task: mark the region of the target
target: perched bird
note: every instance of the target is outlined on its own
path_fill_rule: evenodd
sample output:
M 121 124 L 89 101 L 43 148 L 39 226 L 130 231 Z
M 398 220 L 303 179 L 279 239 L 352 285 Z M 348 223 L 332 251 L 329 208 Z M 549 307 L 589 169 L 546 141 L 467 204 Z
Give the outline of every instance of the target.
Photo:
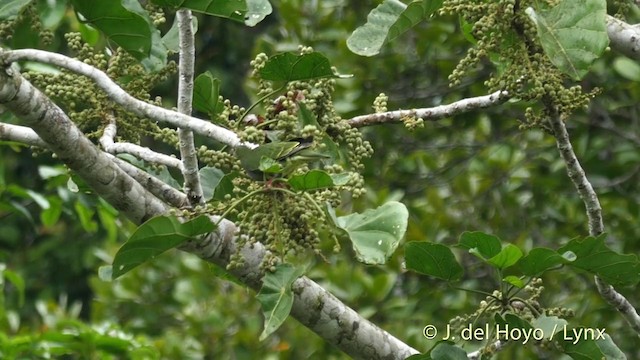
M 255 180 L 260 180 L 265 181 L 276 177 L 285 176 L 293 172 L 294 170 L 307 163 L 329 157 L 323 154 L 310 150 L 312 143 L 308 141 L 304 142 L 301 138 L 301 141 L 280 141 L 267 143 L 252 149 L 244 146 L 240 146 L 235 149 L 236 156 L 239 158 L 241 165 L 246 171 L 249 176 Z

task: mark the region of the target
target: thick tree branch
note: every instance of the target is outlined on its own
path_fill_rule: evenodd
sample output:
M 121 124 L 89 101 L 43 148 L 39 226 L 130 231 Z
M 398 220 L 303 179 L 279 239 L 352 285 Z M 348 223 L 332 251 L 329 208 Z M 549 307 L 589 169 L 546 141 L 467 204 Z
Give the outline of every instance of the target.
M 100 151 L 82 134 L 61 110 L 34 87 L 8 68 L 0 72 L 0 104 L 5 104 L 15 115 L 29 124 L 59 158 L 75 171 L 102 197 L 135 222 L 140 223 L 151 217 L 168 213 L 168 208 L 115 165 L 113 156 Z M 353 357 L 359 359 L 371 359 L 400 360 L 418 352 L 362 317 L 309 278 L 303 277 L 293 283 L 294 301 L 291 315 L 331 344 Z M 214 217 L 214 221 L 219 223 L 216 231 L 201 239 L 189 241 L 180 249 L 197 255 L 207 261 L 226 267 L 236 248 L 236 227 L 232 222 Z M 258 290 L 261 286 L 262 271 L 260 265 L 265 250 L 259 243 L 242 249 L 245 262 L 242 267 L 233 269 L 231 273 L 252 288 Z M 22 136 L 37 143 L 36 137 L 25 131 Z
M 234 132 L 206 121 L 150 104 L 132 97 L 111 80 L 105 73 L 81 61 L 58 54 L 45 51 L 30 49 L 22 49 L 20 50 L 3 50 L 0 54 L 0 62 L 5 64 L 23 60 L 28 60 L 55 65 L 90 78 L 116 103 L 137 115 L 191 130 L 196 133 L 206 136 L 232 147 L 240 146 L 241 142 Z
M 498 91 L 491 94 L 483 96 L 465 99 L 446 105 L 442 105 L 431 108 L 425 108 L 409 110 L 399 110 L 358 116 L 346 121 L 353 127 L 359 127 L 387 123 L 401 122 L 404 117 L 413 117 L 420 118 L 424 120 L 437 120 L 473 110 L 485 108 L 502 103 L 508 99 L 508 94 L 504 91 Z
M 107 154 L 118 166 L 154 195 L 160 199 L 173 206 L 179 208 L 188 205 L 187 199 L 186 195 L 155 177 L 131 164 L 112 155 Z M 31 128 L 17 125 L 0 123 L 0 140 L 18 142 L 31 146 L 35 146 L 51 150 L 49 147 Z
M 191 115 L 192 109 L 192 103 L 195 55 L 194 36 L 192 25 L 192 14 L 190 10 L 186 9 L 179 9 L 176 15 L 178 23 L 179 42 L 180 46 L 179 57 L 178 109 L 179 112 L 186 115 Z M 204 204 L 203 190 L 200 181 L 197 154 L 194 143 L 193 131 L 183 128 L 178 128 L 180 154 L 182 161 L 182 171 L 184 179 L 184 190 L 187 195 L 191 205 Z
M 552 112 L 549 121 L 555 136 L 559 152 L 565 163 L 569 177 L 574 185 L 585 205 L 588 219 L 589 233 L 592 236 L 598 236 L 604 232 L 604 228 L 602 216 L 602 210 L 597 196 L 577 158 L 570 142 L 570 138 L 563 120 L 553 105 L 548 107 Z M 640 334 L 640 317 L 631 303 L 622 295 L 617 292 L 612 286 L 605 283 L 599 277 L 595 278 L 597 288 L 602 297 L 619 311 L 636 332 Z
M 640 30 L 637 26 L 633 26 L 611 16 L 607 16 L 607 31 L 609 38 L 611 48 L 635 60 L 640 60 Z
M 166 206 L 116 165 L 110 158 L 87 139 L 84 135 L 70 120 L 63 111 L 10 67 L 0 67 L 0 102 L 15 115 L 29 125 L 59 158 L 87 182 L 97 193 L 132 220 L 136 222 L 142 222 L 166 210 Z

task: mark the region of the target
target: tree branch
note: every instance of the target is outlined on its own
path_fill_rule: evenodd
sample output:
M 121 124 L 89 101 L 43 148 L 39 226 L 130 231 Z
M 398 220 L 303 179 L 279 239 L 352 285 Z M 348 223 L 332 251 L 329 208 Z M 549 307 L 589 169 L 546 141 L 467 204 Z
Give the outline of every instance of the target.
M 611 48 L 635 60 L 640 60 L 640 30 L 635 26 L 626 23 L 609 15 L 607 17 L 607 31 L 609 38 Z
M 232 147 L 240 145 L 241 141 L 234 132 L 206 121 L 150 104 L 132 97 L 111 80 L 105 73 L 81 61 L 55 53 L 32 49 L 22 49 L 18 50 L 4 50 L 0 52 L 0 62 L 6 64 L 22 60 L 28 60 L 55 65 L 88 77 L 95 81 L 96 85 L 106 92 L 111 100 L 128 110 L 137 115 L 191 130 L 196 133 L 206 136 Z
M 358 116 L 351 119 L 347 120 L 350 125 L 355 128 L 366 126 L 386 123 L 401 122 L 403 117 L 413 117 L 420 118 L 424 120 L 437 120 L 473 110 L 485 108 L 502 103 L 508 99 L 508 94 L 504 91 L 498 91 L 491 94 L 483 96 L 465 99 L 446 105 L 442 105 L 430 108 L 426 108 L 409 110 L 399 110 Z
M 146 161 L 167 166 L 176 168 L 182 170 L 182 162 L 174 157 L 156 152 L 146 147 L 143 147 L 132 143 L 114 142 L 114 140 L 117 130 L 115 119 L 111 118 L 105 128 L 102 135 L 99 140 L 101 145 L 105 151 L 111 154 L 128 153 Z
M 97 193 L 132 220 L 139 223 L 143 222 L 157 214 L 166 211 L 167 207 L 121 169 L 104 153 L 93 144 L 84 135 L 71 121 L 62 110 L 37 89 L 10 67 L 2 66 L 0 70 L 0 102 L 16 116 L 27 123 L 59 158 L 87 182 Z
M 115 164 L 112 156 L 101 151 L 87 139 L 58 107 L 24 79 L 9 68 L 4 68 L 0 73 L 0 104 L 4 104 L 18 117 L 27 122 L 57 156 L 87 182 L 98 194 L 136 223 L 141 223 L 151 217 L 168 213 L 168 208 L 148 192 Z M 304 276 L 293 283 L 294 301 L 291 315 L 331 344 L 353 357 L 360 359 L 400 360 L 418 352 L 362 317 L 316 283 Z M 212 217 L 218 226 L 214 232 L 203 238 L 186 242 L 180 249 L 195 254 L 205 260 L 226 267 L 236 249 L 236 226 L 228 220 Z M 245 261 L 243 266 L 229 271 L 244 283 L 256 290 L 261 287 L 262 272 L 260 266 L 265 248 L 259 243 L 241 249 Z M 24 132 L 25 138 L 37 141 L 33 135 Z
M 549 119 L 550 125 L 554 133 L 556 139 L 557 147 L 565 163 L 568 175 L 580 196 L 585 206 L 588 219 L 589 233 L 592 236 L 597 236 L 603 233 L 604 229 L 602 215 L 602 210 L 597 196 L 577 158 L 570 142 L 570 138 L 563 120 L 557 110 L 554 106 L 547 106 L 551 111 L 551 115 Z M 622 295 L 617 292 L 612 286 L 607 284 L 597 277 L 595 277 L 596 286 L 600 294 L 610 305 L 615 307 L 623 316 L 636 332 L 640 334 L 640 317 L 631 303 Z
M 190 10 L 186 9 L 179 9 L 176 15 L 178 23 L 179 41 L 180 46 L 179 57 L 178 109 L 179 112 L 186 115 L 190 115 L 192 111 L 192 105 L 195 53 L 194 38 L 194 34 L 192 26 L 192 14 Z M 197 154 L 194 143 L 193 131 L 183 128 L 178 128 L 180 154 L 182 161 L 182 172 L 184 179 L 184 190 L 187 195 L 191 205 L 200 204 L 204 204 L 203 190 L 200 181 Z

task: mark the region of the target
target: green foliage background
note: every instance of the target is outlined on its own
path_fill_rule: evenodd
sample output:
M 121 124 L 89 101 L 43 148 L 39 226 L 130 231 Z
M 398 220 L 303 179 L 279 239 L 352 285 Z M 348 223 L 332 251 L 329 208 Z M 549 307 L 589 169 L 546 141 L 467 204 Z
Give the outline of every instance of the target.
M 105 358 L 112 348 L 143 358 L 149 354 L 168 359 L 254 359 L 257 353 L 264 359 L 341 359 L 346 357 L 291 318 L 270 338 L 258 343 L 262 320 L 254 293 L 217 276 L 220 272 L 190 255 L 173 251 L 109 284 L 97 279 L 98 266 L 106 264 L 135 226 L 116 216 L 107 204 L 82 192 L 69 192 L 65 172 L 47 155 L 32 156 L 29 149 L 6 143 L 0 149 L 0 262 L 25 280 L 25 301 L 21 305 L 19 286 L 10 281 L 4 282 L 0 329 L 0 349 L 20 349 L 16 354 L 40 356 L 46 342 L 63 344 L 59 354 L 71 353 L 72 358 Z M 455 244 L 461 232 L 478 230 L 496 235 L 525 249 L 535 246 L 558 247 L 573 237 L 588 235 L 583 205 L 570 183 L 552 137 L 538 130 L 519 131 L 524 104 L 510 104 L 425 124 L 424 128 L 410 131 L 397 124 L 363 129 L 376 154 L 366 164 L 367 195 L 349 206 L 359 212 L 395 199 L 406 204 L 411 215 L 406 240 Z M 373 100 L 382 91 L 390 97 L 388 109 L 429 107 L 487 93 L 482 84 L 493 68 L 487 63 L 451 89 L 446 79 L 469 46 L 459 30 L 457 18 L 440 16 L 420 25 L 384 47 L 377 57 L 363 58 L 348 51 L 345 40 L 377 3 L 372 1 L 332 1 L 272 0 L 275 12 L 253 29 L 223 19 L 199 16 L 197 39 L 197 74 L 208 70 L 222 80 L 221 94 L 246 106 L 255 99 L 250 91 L 254 85 L 246 79 L 251 58 L 259 52 L 274 54 L 307 45 L 325 54 L 341 73 L 351 73 L 355 77 L 338 81 L 335 103 L 345 118 L 371 112 Z M 567 122 L 575 149 L 602 202 L 606 230 L 615 251 L 638 254 L 640 143 L 638 106 L 640 65 L 610 51 L 596 62 L 592 72 L 581 83 L 585 89 L 602 88 L 604 92 Z M 397 252 L 388 266 L 362 266 L 345 250 L 314 266 L 308 275 L 369 319 L 417 349 L 427 350 L 436 343 L 422 337 L 422 328 L 430 323 L 442 329 L 451 317 L 474 310 L 481 296 L 448 288 L 444 282 L 402 271 L 402 250 Z M 605 327 L 616 343 L 631 358 L 640 356 L 635 336 L 623 319 L 598 296 L 591 276 L 567 271 L 546 274 L 544 300 L 547 305 L 574 308 L 579 323 L 586 327 Z M 470 255 L 459 259 L 465 266 L 464 287 L 492 292 L 495 287 L 488 270 Z M 79 23 L 72 12 L 66 12 L 55 29 L 55 40 L 47 49 L 65 52 L 61 34 L 70 30 L 81 31 L 87 41 L 96 40 L 96 32 Z M 504 359 L 534 356 L 533 348 L 512 346 L 499 354 Z M 27 28 L 15 38 L 12 46 L 34 46 L 38 34 Z M 173 107 L 176 83 L 166 82 L 155 90 Z M 640 297 L 635 289 L 618 289 L 634 304 L 640 304 Z M 118 329 L 127 341 L 123 344 L 109 342 Z M 56 338 L 65 331 L 78 336 Z

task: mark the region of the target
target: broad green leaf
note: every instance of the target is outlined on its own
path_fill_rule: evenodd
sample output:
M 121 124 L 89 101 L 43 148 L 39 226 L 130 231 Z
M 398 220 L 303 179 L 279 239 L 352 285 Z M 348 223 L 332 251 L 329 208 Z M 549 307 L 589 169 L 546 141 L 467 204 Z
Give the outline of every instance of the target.
M 195 109 L 209 115 L 211 119 L 215 119 L 216 115 L 221 112 L 224 107 L 222 103 L 219 100 L 220 80 L 216 78 L 208 71 L 197 76 L 194 83 L 193 100 L 193 105 Z
M 441 244 L 426 242 L 409 242 L 404 245 L 406 265 L 407 269 L 423 274 L 428 275 L 448 281 L 452 281 L 459 280 L 464 273 L 463 269 L 456 259 L 449 247 Z
M 595 274 L 609 284 L 615 286 L 627 286 L 637 284 L 640 279 L 640 262 L 637 255 L 633 254 L 623 255 L 610 250 L 604 243 L 604 236 L 597 237 L 589 237 L 582 239 L 576 239 L 572 240 L 566 245 L 559 249 L 558 253 L 572 252 L 577 256 L 575 260 L 566 265 L 587 271 Z
M 138 1 L 132 0 L 95 0 L 91 1 L 81 0 L 71 0 L 75 10 L 81 14 L 83 18 L 101 31 L 111 40 L 120 46 L 135 58 L 141 61 L 147 70 L 157 70 L 166 64 L 167 53 L 159 32 L 153 25 L 147 14 Z
M 245 15 L 245 19 L 244 21 L 245 25 L 252 27 L 256 25 L 260 22 L 267 16 L 272 13 L 272 6 L 268 0 L 246 0 L 247 7 L 247 11 Z
M 467 352 L 463 349 L 450 342 L 442 341 L 437 344 L 430 352 L 431 359 L 436 360 L 468 360 Z
M 525 284 L 523 280 L 519 277 L 511 275 L 504 278 L 503 277 L 503 281 L 519 288 L 524 288 Z
M 613 341 L 609 334 L 604 333 L 604 339 L 599 338 L 598 339 L 599 335 L 596 330 L 595 340 L 596 344 L 605 356 L 607 360 L 626 360 L 627 358 L 626 356 L 620 349 Z
M 541 315 L 532 321 L 533 327 L 542 331 L 545 339 L 551 339 L 556 334 L 563 331 L 563 330 L 568 324 L 566 320 L 559 318 L 555 316 L 551 316 Z
M 260 164 L 258 170 L 259 170 L 265 173 L 274 174 L 280 173 L 283 169 L 282 165 L 277 161 L 271 158 L 264 156 L 260 159 Z
M 297 55 L 293 53 L 284 53 L 275 55 L 269 58 L 264 66 L 260 71 L 261 78 L 265 80 L 291 82 L 289 81 L 306 80 L 330 77 L 336 77 L 331 68 L 329 60 L 323 55 L 317 52 L 313 52 L 308 54 Z
M 358 260 L 367 264 L 384 264 L 388 258 L 393 254 L 403 237 L 406 231 L 408 220 L 408 212 L 404 204 L 393 201 L 385 204 L 375 209 L 370 209 L 361 214 L 357 213 L 337 218 L 337 225 L 346 231 L 352 243 L 356 256 Z
M 573 359 L 578 360 L 595 360 L 608 359 L 601 350 L 593 339 L 589 338 L 585 339 L 580 337 L 576 338 L 577 333 L 572 332 L 585 331 L 585 328 L 566 328 L 566 330 L 555 335 L 554 338 L 557 342 L 564 353 L 568 355 Z
M 464 232 L 460 237 L 458 246 L 468 250 L 473 253 L 478 254 L 484 259 L 490 259 L 498 254 L 502 249 L 501 240 L 495 236 L 479 232 Z
M 294 175 L 289 178 L 288 182 L 293 189 L 299 191 L 312 190 L 324 188 L 329 188 L 335 186 L 333 177 L 324 171 L 320 170 L 312 170 L 308 172 L 300 175 Z
M 95 213 L 94 209 L 86 206 L 79 200 L 74 203 L 74 208 L 82 226 L 84 230 L 90 233 L 96 232 L 98 230 L 98 226 L 97 222 L 92 219 Z
M 514 328 L 527 330 L 528 329 L 533 329 L 532 324 L 520 317 L 516 315 L 511 313 L 507 313 L 501 314 L 496 313 L 494 316 L 494 319 L 497 325 L 503 330 L 510 329 L 514 329 Z
M 518 265 L 523 274 L 529 276 L 536 276 L 549 269 L 565 263 L 565 259 L 556 251 L 546 248 L 533 248 L 527 255 L 520 259 Z
M 550 9 L 536 11 L 531 8 L 526 9 L 527 13 L 536 23 L 541 44 L 551 62 L 563 72 L 575 80 L 580 80 L 588 71 L 593 61 L 601 56 L 608 45 L 609 41 L 606 22 L 606 0 L 561 0 L 558 4 Z
M 212 199 L 215 200 L 221 201 L 225 200 L 225 196 L 233 193 L 234 186 L 232 180 L 239 175 L 233 171 L 232 173 L 226 174 L 221 178 L 218 184 L 215 188 Z
M 0 19 L 5 19 L 12 18 L 18 15 L 23 8 L 25 6 L 31 2 L 31 0 L 0 0 Z
M 347 40 L 347 46 L 353 52 L 359 55 L 366 56 L 372 56 L 378 54 L 382 46 L 386 43 L 393 40 L 408 30 L 429 17 L 442 6 L 443 0 L 421 0 L 413 1 L 407 5 L 397 0 L 386 0 L 370 12 L 367 19 L 367 23 L 354 31 Z
M 208 233 L 214 230 L 215 226 L 207 216 L 202 215 L 182 224 L 176 217 L 170 216 L 163 216 L 155 217 L 140 225 L 123 246 L 119 249 L 114 258 L 113 264 L 112 275 L 113 279 L 115 279 L 141 264 L 155 257 L 168 250 L 176 247 L 188 240 L 198 235 Z
M 302 129 L 304 126 L 309 125 L 317 126 L 319 125 L 317 121 L 317 116 L 311 112 L 303 102 L 297 103 L 298 107 L 298 111 L 299 127 Z
M 52 196 L 48 198 L 48 202 L 50 206 L 42 211 L 40 214 L 40 219 L 43 225 L 50 227 L 56 224 L 62 212 L 62 204 L 63 206 L 62 200 L 58 197 Z
M 291 289 L 291 286 L 295 280 L 303 274 L 303 269 L 294 267 L 289 264 L 281 264 L 276 267 L 276 272 L 268 272 L 264 275 L 262 288 L 256 297 L 261 304 L 265 320 L 264 327 L 259 339 L 261 341 L 277 330 L 289 315 L 293 303 L 294 295 Z
M 203 193 L 204 201 L 208 201 L 212 199 L 215 191 L 218 186 L 225 175 L 221 170 L 216 168 L 207 166 L 199 170 Z
M 273 11 L 269 0 L 152 0 L 153 3 L 163 6 L 176 8 L 186 8 L 191 10 L 209 15 L 226 18 L 243 23 L 248 26 L 254 26 L 261 21 Z
M 519 248 L 512 244 L 507 244 L 498 254 L 491 258 L 486 261 L 495 267 L 500 269 L 504 269 L 516 263 L 522 257 L 523 253 Z

